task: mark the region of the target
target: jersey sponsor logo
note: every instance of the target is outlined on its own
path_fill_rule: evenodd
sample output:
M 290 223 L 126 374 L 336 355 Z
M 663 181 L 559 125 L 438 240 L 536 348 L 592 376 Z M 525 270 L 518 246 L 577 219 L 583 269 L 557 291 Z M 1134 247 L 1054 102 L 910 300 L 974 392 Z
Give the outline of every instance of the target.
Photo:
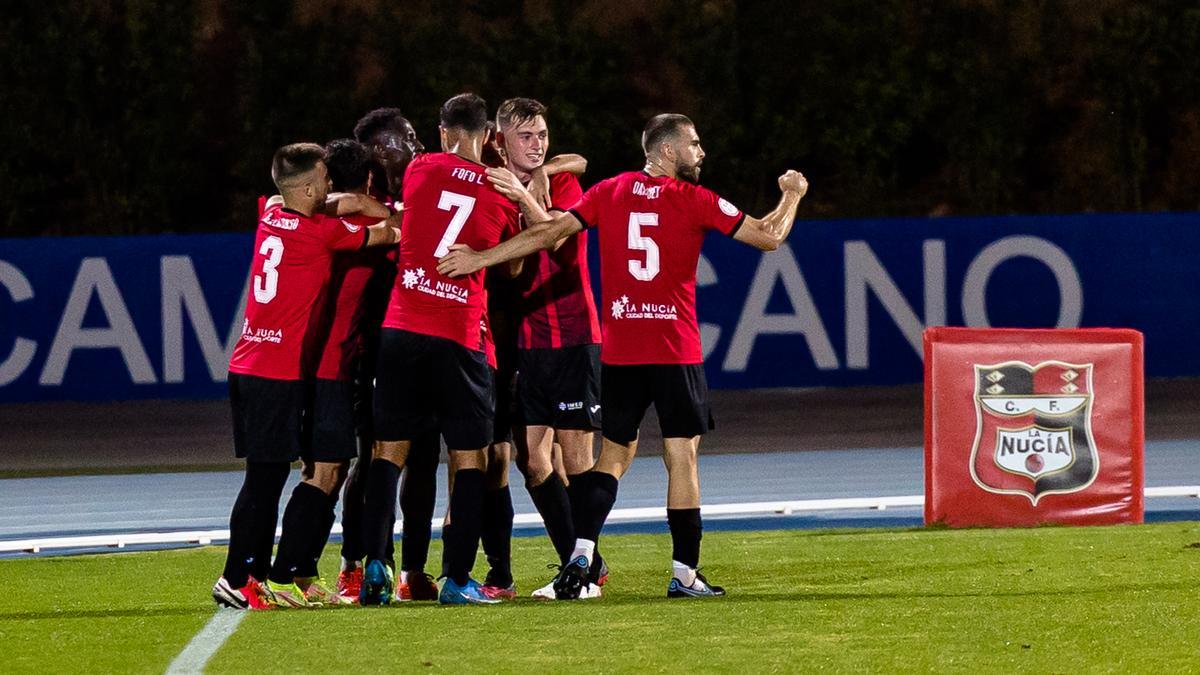
M 428 278 L 424 269 L 419 267 L 415 269 L 405 269 L 402 274 L 401 284 L 405 289 L 413 290 L 440 298 L 466 304 L 469 298 L 469 289 L 447 281 L 440 281 L 434 282 Z
M 977 427 L 971 457 L 971 475 L 977 485 L 988 492 L 1023 495 L 1035 506 L 1046 495 L 1079 492 L 1093 483 L 1099 471 L 1099 457 L 1092 434 L 1092 364 L 1072 364 L 1050 360 L 1033 366 L 1018 360 L 991 365 L 974 365 Z
M 278 344 L 282 342 L 283 338 L 281 329 L 257 328 L 252 327 L 248 319 L 244 319 L 241 337 L 242 340 L 258 343 L 267 342 Z
M 663 186 L 652 186 L 648 187 L 640 182 L 634 182 L 632 190 L 634 195 L 644 197 L 649 200 L 653 200 L 659 198 L 661 195 Z
M 735 206 L 724 198 L 718 198 L 718 206 L 721 212 L 728 216 L 733 217 L 737 216 L 739 212 Z
M 676 305 L 668 303 L 638 302 L 631 301 L 626 294 L 614 300 L 611 305 L 611 311 L 613 319 L 640 319 L 673 320 L 679 319 Z
M 585 407 L 582 401 L 577 401 L 573 402 L 558 402 L 558 409 L 561 411 L 568 411 L 581 410 Z
M 278 229 L 287 230 L 298 230 L 301 219 L 294 217 L 283 217 L 277 214 L 272 214 L 264 217 L 264 222 L 267 226 Z

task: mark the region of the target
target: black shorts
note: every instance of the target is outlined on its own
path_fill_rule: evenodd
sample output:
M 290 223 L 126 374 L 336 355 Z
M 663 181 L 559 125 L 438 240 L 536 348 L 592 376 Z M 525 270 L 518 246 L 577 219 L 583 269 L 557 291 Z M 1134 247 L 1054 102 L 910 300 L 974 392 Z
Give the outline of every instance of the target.
M 641 422 L 649 405 L 654 403 L 663 438 L 689 438 L 703 434 L 715 427 L 708 400 L 708 391 L 702 364 L 688 364 L 604 365 L 602 371 L 603 437 L 626 446 L 636 439 Z
M 601 428 L 600 362 L 600 345 L 580 345 L 555 349 L 521 349 L 519 356 L 519 399 L 523 421 L 528 425 L 548 426 L 556 429 L 594 431 Z
M 292 462 L 304 455 L 307 448 L 305 419 L 311 388 L 304 380 L 278 380 L 230 372 L 228 378 L 228 384 L 233 421 L 235 453 L 237 457 L 257 462 Z
M 353 458 L 358 454 L 356 441 L 357 429 L 355 409 L 357 396 L 355 383 L 350 380 L 340 380 L 317 379 L 313 387 L 310 447 L 303 457 L 320 462 L 337 462 Z
M 386 328 L 382 332 L 374 395 L 375 438 L 381 441 L 412 441 L 434 430 L 439 431 L 450 450 L 473 450 L 487 447 L 492 442 L 495 399 L 493 375 L 484 353 L 471 350 L 449 339 Z

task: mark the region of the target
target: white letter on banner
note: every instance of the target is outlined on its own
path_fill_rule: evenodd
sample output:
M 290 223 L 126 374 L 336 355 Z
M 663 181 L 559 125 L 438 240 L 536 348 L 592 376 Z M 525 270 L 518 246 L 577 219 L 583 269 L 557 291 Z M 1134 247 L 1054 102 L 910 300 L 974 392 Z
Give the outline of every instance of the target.
M 720 338 L 721 330 L 718 324 L 704 322 L 699 324 L 702 347 L 702 358 L 707 359 L 715 348 Z M 702 253 L 698 259 L 696 284 L 698 288 L 716 284 L 718 280 L 715 270 L 712 265 Z
M 146 352 L 138 336 L 131 317 L 104 258 L 84 258 L 82 262 L 39 381 L 40 385 L 62 385 L 68 362 L 74 349 L 119 348 L 134 384 L 154 384 L 156 378 Z M 83 328 L 82 323 L 91 299 L 94 290 L 108 322 L 108 328 Z
M 191 324 L 205 360 L 212 382 L 225 382 L 227 378 L 229 360 L 240 333 L 237 317 L 233 318 L 233 327 L 224 345 L 219 339 L 192 261 L 189 256 L 163 256 L 160 261 L 162 292 L 163 380 L 168 383 L 180 383 L 184 381 L 184 355 L 183 312 L 186 307 Z
M 1050 241 L 1035 236 L 1009 236 L 996 241 L 984 248 L 969 265 L 964 281 L 962 295 L 962 305 L 965 324 L 972 327 L 990 327 L 986 306 L 986 286 L 995 268 L 1009 259 L 1022 256 L 1032 258 L 1046 265 L 1054 274 L 1059 291 L 1060 307 L 1056 328 L 1070 328 L 1079 326 L 1082 314 L 1083 293 L 1081 281 L 1072 260 L 1062 249 Z
M 925 303 L 925 324 L 921 322 L 868 244 L 862 240 L 845 242 L 845 319 L 848 368 L 863 370 L 869 368 L 868 288 L 873 292 L 919 357 L 922 353 L 922 330 L 929 325 L 941 325 L 945 323 L 945 271 L 944 242 L 933 240 L 923 244 L 923 258 L 925 273 L 924 299 Z
M 804 336 L 818 369 L 831 370 L 839 368 L 838 360 L 802 274 L 788 244 L 783 243 L 777 251 L 762 255 L 722 368 L 727 371 L 742 372 L 746 370 L 754 343 L 759 335 L 798 334 Z M 794 311 L 788 314 L 766 314 L 766 308 L 777 280 L 782 281 Z
M 31 364 L 36 352 L 37 342 L 23 337 L 17 337 L 10 353 L 0 364 L 0 386 L 5 386 L 19 378 Z M 0 259 L 0 285 L 6 288 L 14 303 L 17 303 L 32 299 L 34 295 L 33 289 L 25 275 L 15 266 Z

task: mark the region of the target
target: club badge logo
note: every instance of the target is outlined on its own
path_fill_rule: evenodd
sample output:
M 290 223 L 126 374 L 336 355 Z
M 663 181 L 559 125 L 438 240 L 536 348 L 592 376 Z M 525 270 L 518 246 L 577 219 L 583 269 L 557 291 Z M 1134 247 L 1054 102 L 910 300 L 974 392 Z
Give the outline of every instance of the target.
M 1077 492 L 1091 485 L 1099 472 L 1099 459 L 1092 433 L 1091 422 L 1093 403 L 1092 364 L 1070 364 L 1058 361 L 1046 361 L 1033 366 L 1017 360 L 991 365 L 974 365 L 977 426 L 971 457 L 971 476 L 980 488 L 992 493 L 1025 495 L 1035 507 L 1043 496 Z

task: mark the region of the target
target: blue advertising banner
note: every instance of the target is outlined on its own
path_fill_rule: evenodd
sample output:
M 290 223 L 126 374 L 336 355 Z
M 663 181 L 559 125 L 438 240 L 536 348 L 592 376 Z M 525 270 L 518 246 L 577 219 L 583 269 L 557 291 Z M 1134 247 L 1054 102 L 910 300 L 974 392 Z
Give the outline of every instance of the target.
M 707 241 L 698 271 L 698 303 L 709 383 L 718 388 L 799 387 L 913 383 L 921 381 L 921 330 L 932 325 L 1015 327 L 1131 327 L 1145 332 L 1147 376 L 1200 376 L 1200 353 L 1191 342 L 1200 331 L 1200 272 L 1193 261 L 1200 249 L 1200 213 L 966 218 L 799 221 L 786 246 L 768 255 L 715 235 Z M 251 234 L 93 238 L 0 239 L 0 401 L 162 399 L 224 397 L 228 356 L 239 333 L 246 294 Z

